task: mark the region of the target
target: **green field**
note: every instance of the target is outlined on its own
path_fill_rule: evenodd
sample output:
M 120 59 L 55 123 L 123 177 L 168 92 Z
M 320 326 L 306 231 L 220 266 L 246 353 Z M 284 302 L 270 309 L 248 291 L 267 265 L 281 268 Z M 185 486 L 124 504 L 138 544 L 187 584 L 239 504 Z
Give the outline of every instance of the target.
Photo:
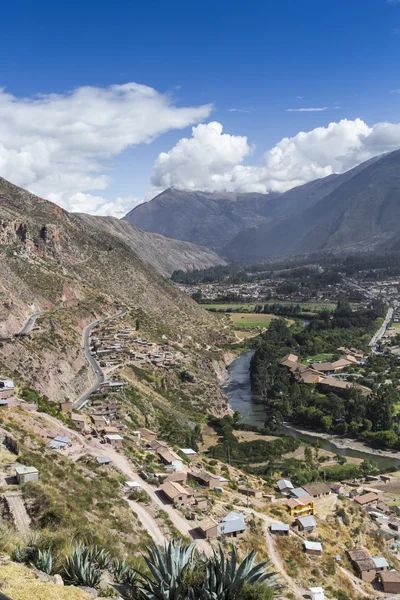
M 291 301 L 269 300 L 271 301 L 256 304 L 272 304 L 293 305 L 299 304 L 301 308 L 306 312 L 313 312 L 315 313 L 325 309 L 334 310 L 337 304 L 336 302 L 324 301 L 310 301 L 302 303 L 302 302 Z M 205 304 L 201 304 L 202 308 L 225 311 L 229 310 L 237 312 L 247 312 L 252 313 L 255 309 L 256 303 L 209 303 Z M 352 303 L 353 309 L 356 305 Z
M 259 327 L 266 328 L 268 327 L 272 319 L 277 318 L 273 315 L 265 314 L 247 313 L 233 312 L 228 314 L 236 328 L 255 328 Z
M 300 361 L 301 363 L 306 365 L 310 363 L 312 363 L 316 361 L 329 362 L 332 360 L 333 354 L 331 353 L 323 353 L 315 355 L 314 355 Z

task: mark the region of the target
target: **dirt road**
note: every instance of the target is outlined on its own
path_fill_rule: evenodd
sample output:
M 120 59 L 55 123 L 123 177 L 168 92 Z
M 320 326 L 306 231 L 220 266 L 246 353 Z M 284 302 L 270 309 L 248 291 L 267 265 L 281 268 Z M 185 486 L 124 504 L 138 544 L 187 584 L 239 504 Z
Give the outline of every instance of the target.
M 172 505 L 165 503 L 162 498 L 158 495 L 150 485 L 135 472 L 127 458 L 117 452 L 112 448 L 108 446 L 104 451 L 103 455 L 112 458 L 114 465 L 125 475 L 131 480 L 138 481 L 143 489 L 147 492 L 151 499 L 160 509 L 165 511 L 169 516 L 175 527 L 179 530 L 182 535 L 193 538 L 198 549 L 208 555 L 212 555 L 212 549 L 209 543 L 204 539 L 197 539 L 193 534 L 193 522 L 186 520 Z
M 142 525 L 156 544 L 163 545 L 165 541 L 165 537 L 161 530 L 152 516 L 148 513 L 144 507 L 137 502 L 131 500 L 127 500 L 128 503 L 142 524 Z

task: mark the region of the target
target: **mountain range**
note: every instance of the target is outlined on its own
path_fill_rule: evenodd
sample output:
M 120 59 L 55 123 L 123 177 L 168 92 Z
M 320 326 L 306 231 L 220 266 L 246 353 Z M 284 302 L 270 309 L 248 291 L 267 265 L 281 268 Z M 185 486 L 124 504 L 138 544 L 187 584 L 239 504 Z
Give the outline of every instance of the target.
M 193 241 L 211 248 L 224 258 L 231 261 L 261 260 L 283 256 L 304 254 L 321 251 L 348 252 L 363 250 L 389 251 L 398 249 L 400 245 L 400 229 L 398 223 L 400 208 L 400 151 L 395 151 L 369 160 L 340 175 L 335 174 L 313 181 L 280 194 L 221 194 L 168 189 L 150 201 L 133 209 L 124 219 L 133 222 L 147 231 L 153 231 L 182 240 Z

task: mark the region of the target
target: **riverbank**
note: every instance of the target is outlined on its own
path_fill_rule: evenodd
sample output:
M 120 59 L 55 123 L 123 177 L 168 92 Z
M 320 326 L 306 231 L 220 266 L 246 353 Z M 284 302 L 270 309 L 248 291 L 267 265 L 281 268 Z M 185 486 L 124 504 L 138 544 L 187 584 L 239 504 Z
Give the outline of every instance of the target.
M 284 425 L 286 430 L 291 430 L 301 434 L 325 440 L 339 449 L 347 449 L 383 457 L 386 457 L 400 460 L 400 452 L 386 450 L 376 449 L 369 446 L 360 441 L 349 438 L 344 438 L 326 433 L 316 432 L 294 426 L 290 422 L 285 422 Z
M 228 376 L 221 387 L 232 409 L 241 413 L 241 423 L 263 427 L 267 419 L 265 405 L 253 402 L 252 398 L 249 371 L 250 362 L 255 349 L 245 351 L 232 361 L 228 368 Z M 305 443 L 312 444 L 318 439 L 321 450 L 343 455 L 348 459 L 353 458 L 364 460 L 372 460 L 382 469 L 400 465 L 400 453 L 375 449 L 355 440 L 306 430 L 301 428 L 294 428 L 289 422 L 285 428 L 285 432 Z

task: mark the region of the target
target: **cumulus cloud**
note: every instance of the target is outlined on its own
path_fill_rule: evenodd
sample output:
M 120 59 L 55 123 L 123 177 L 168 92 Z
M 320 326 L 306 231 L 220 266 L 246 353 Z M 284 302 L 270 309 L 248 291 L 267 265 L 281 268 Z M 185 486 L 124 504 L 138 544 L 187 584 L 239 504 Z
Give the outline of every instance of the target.
M 242 162 L 245 157 L 251 153 L 251 149 L 246 137 L 226 134 L 222 133 L 223 127 L 218 121 L 192 127 L 192 138 L 183 138 L 167 153 L 163 152 L 158 157 L 153 167 L 151 179 L 152 183 L 155 187 L 163 188 L 174 186 L 192 189 L 201 189 L 205 185 L 218 188 L 225 175 L 230 178 L 232 171 L 238 163 Z
M 325 127 L 319 127 L 307 132 L 300 132 L 293 137 L 284 138 L 270 150 L 264 154 L 263 166 L 250 166 L 242 164 L 245 158 L 249 156 L 252 149 L 246 137 L 230 135 L 222 133 L 222 125 L 215 122 L 193 128 L 191 138 L 183 138 L 169 152 L 160 154 L 152 169 L 152 184 L 157 188 L 173 187 L 211 191 L 253 192 L 284 191 L 312 180 L 327 176 L 333 173 L 341 173 L 377 155 L 400 148 L 400 124 L 380 123 L 370 126 L 360 119 L 350 120 L 345 119 L 338 122 L 333 122 Z
M 17 98 L 0 88 L 0 175 L 13 182 L 70 210 L 86 211 L 95 214 L 120 214 L 131 201 L 137 203 L 137 199 L 117 198 L 110 202 L 101 195 L 91 195 L 92 191 L 105 190 L 110 182 L 108 160 L 134 145 L 151 142 L 159 135 L 172 129 L 181 129 L 207 118 L 211 111 L 211 105 L 192 107 L 177 107 L 169 95 L 160 93 L 150 87 L 133 83 L 127 83 L 106 88 L 82 87 L 65 94 L 40 95 L 33 98 Z

